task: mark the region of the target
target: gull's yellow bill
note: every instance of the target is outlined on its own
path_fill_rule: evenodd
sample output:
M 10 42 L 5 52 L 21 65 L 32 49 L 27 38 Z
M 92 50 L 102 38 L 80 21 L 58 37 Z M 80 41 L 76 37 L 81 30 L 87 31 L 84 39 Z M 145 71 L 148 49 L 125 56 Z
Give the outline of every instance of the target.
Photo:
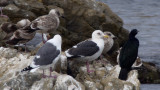
M 106 35 L 103 37 L 107 38 L 110 36 Z

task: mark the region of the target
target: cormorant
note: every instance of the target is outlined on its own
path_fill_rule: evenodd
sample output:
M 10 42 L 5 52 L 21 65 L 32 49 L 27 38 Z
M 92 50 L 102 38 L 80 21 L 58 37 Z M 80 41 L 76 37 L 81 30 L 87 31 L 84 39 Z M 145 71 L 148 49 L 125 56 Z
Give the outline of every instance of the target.
M 119 61 L 120 61 L 120 65 L 121 69 L 119 75 L 119 79 L 124 80 L 126 80 L 129 72 L 131 71 L 131 68 L 136 59 L 138 54 L 139 40 L 135 37 L 138 32 L 138 30 L 136 29 L 132 29 L 134 30 L 130 30 L 132 31 L 130 32 L 128 41 L 125 43 L 120 52 Z

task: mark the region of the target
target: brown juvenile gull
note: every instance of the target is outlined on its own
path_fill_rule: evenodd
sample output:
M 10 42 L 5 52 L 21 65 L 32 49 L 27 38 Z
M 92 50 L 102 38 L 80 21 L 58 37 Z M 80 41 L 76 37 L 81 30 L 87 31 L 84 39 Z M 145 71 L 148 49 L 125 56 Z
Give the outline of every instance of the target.
M 29 27 L 30 21 L 27 19 L 23 19 L 18 22 L 17 23 L 17 24 L 12 23 L 10 22 L 6 22 L 2 24 L 1 23 L 1 28 L 2 32 L 6 35 L 3 35 L 6 37 L 3 37 L 3 41 L 7 41 L 8 40 L 12 37 L 14 32 L 16 32 L 20 27 L 22 29 L 27 27 L 28 25 Z
M 2 11 L 3 7 L 4 7 L 8 5 L 10 0 L 0 0 L 0 7 L 1 15 L 0 16 L 7 17 L 7 18 L 9 17 L 5 15 L 4 16 Z
M 26 43 L 32 39 L 33 39 L 34 35 L 35 37 L 36 31 L 30 28 L 31 27 L 26 24 L 29 23 L 27 19 L 27 22 L 26 19 L 24 19 L 22 20 L 16 24 L 20 26 L 16 26 L 16 28 L 19 28 L 13 32 L 11 32 L 11 36 L 7 37 L 6 39 L 6 43 L 10 45 L 25 44 L 26 46 Z M 25 49 L 26 51 L 26 47 L 25 45 Z
M 13 36 L 11 36 L 11 37 L 6 43 L 11 45 L 15 45 L 19 43 L 24 44 L 29 41 L 35 36 L 36 32 L 35 30 L 24 28 L 26 29 L 20 29 L 16 30 L 13 34 Z
M 91 72 L 89 69 L 89 65 L 88 61 L 92 61 L 98 58 L 101 54 L 104 48 L 104 42 L 103 37 L 104 37 L 108 38 L 107 34 L 106 37 L 103 32 L 100 30 L 95 30 L 92 34 L 92 39 L 86 40 L 79 43 L 71 48 L 69 48 L 69 49 L 65 51 L 65 53 L 68 59 L 73 58 L 81 62 L 82 60 L 82 62 L 85 61 L 86 63 L 87 68 L 87 72 Z
M 36 54 L 34 59 L 30 65 L 22 70 L 21 72 L 25 71 L 29 71 L 33 72 L 37 70 L 38 68 L 43 70 L 43 77 L 46 77 L 46 75 L 44 75 L 44 69 L 50 68 L 50 75 L 49 77 L 54 77 L 52 76 L 51 76 L 52 68 L 53 67 L 55 68 L 56 63 L 57 63 L 60 58 L 61 54 L 61 48 L 62 40 L 61 36 L 57 34 L 58 35 L 56 35 L 51 39 L 46 42 L 38 51 Z
M 104 49 L 102 53 L 104 55 L 111 49 L 114 43 L 114 39 L 116 38 L 111 32 L 105 31 L 104 34 L 110 36 L 108 38 L 104 38 Z
M 54 31 L 58 28 L 60 22 L 59 17 L 61 16 L 60 12 L 56 9 L 51 9 L 48 15 L 44 15 L 39 17 L 31 22 L 31 25 L 30 25 L 32 29 L 40 30 L 41 33 L 46 33 L 50 33 Z M 43 34 L 42 35 L 42 39 L 45 44 L 45 40 L 43 38 Z
M 4 42 L 10 38 L 17 29 L 18 29 L 16 25 L 10 22 L 6 22 L 2 24 L 1 23 L 0 29 L 1 27 L 1 33 L 3 33 L 4 37 L 2 39 Z
M 26 19 L 21 19 L 23 20 L 18 21 L 16 25 L 18 29 L 19 28 L 24 28 L 30 25 L 31 24 L 30 20 Z

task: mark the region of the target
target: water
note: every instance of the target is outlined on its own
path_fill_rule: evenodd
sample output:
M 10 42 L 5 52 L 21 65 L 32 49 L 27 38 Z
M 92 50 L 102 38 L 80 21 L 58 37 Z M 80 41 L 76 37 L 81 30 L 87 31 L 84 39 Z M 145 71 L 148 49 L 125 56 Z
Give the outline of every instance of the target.
M 160 40 L 159 42 L 160 36 L 160 30 L 159 32 L 160 24 L 160 0 L 98 0 L 96 1 L 101 1 L 105 3 L 107 3 L 112 10 L 114 12 L 123 19 L 124 23 L 124 27 L 129 30 L 136 28 L 137 29 L 140 31 L 136 38 L 138 38 L 140 42 L 139 55 L 142 59 L 143 61 L 152 62 L 156 64 L 156 65 L 160 67 Z
M 160 88 L 160 84 L 142 84 L 141 86 L 141 90 L 159 90 Z

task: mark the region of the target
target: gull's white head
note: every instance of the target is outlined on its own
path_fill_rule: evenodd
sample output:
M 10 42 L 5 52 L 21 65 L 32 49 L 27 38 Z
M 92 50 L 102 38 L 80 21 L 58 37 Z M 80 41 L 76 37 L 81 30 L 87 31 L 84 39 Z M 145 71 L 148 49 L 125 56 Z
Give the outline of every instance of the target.
M 59 34 L 56 34 L 53 38 L 47 41 L 47 42 L 51 43 L 56 46 L 57 46 L 58 49 L 61 50 L 62 38 Z
M 104 33 L 100 30 L 95 30 L 92 34 L 92 39 L 103 39 L 104 37 L 106 38 L 110 37 L 108 35 L 104 35 Z
M 59 41 L 62 41 L 62 37 L 58 34 L 56 34 L 53 38 Z
M 55 41 L 55 42 L 59 43 L 60 46 L 62 43 L 62 37 L 58 34 L 57 34 L 53 37 Z

